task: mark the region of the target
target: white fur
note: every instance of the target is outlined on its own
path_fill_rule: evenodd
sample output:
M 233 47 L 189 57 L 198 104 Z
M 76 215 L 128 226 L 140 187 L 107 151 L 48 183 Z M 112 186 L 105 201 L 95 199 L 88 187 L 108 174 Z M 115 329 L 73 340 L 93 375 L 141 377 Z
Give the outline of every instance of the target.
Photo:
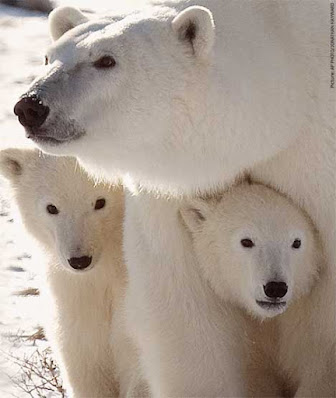
M 50 33 L 53 40 L 56 40 L 69 30 L 80 24 L 87 22 L 88 18 L 78 9 L 72 8 L 74 7 L 65 6 L 63 7 L 59 7 L 55 9 L 49 14 L 50 28 Z
M 309 393 L 318 396 L 333 396 L 335 363 L 330 356 L 324 357 L 318 354 L 321 343 L 321 335 L 315 325 L 315 320 L 312 311 L 319 299 L 319 286 L 324 284 L 325 270 L 321 267 L 324 261 L 318 236 L 307 216 L 284 197 L 261 185 L 249 185 L 245 184 L 234 188 L 216 200 L 195 200 L 182 208 L 181 213 L 192 236 L 193 246 L 203 274 L 218 296 L 228 303 L 240 306 L 253 315 L 262 319 L 283 314 L 269 323 L 251 326 L 247 331 L 251 333 L 250 340 L 255 342 L 246 358 L 242 358 L 248 368 L 246 372 L 250 381 L 250 394 L 253 390 L 253 396 L 267 396 L 272 389 L 275 397 L 281 380 L 287 380 L 287 389 L 293 396 L 305 379 L 305 373 L 316 367 L 320 369 L 323 383 Z M 288 290 L 284 297 L 277 301 L 287 304 L 279 308 L 261 308 L 256 301 L 269 301 L 263 290 L 263 285 L 270 281 L 282 281 L 287 284 Z M 275 363 L 273 371 L 277 376 L 266 388 L 264 369 L 268 359 L 270 366 Z M 302 344 L 315 354 L 314 363 L 308 362 Z M 250 248 L 243 247 L 240 240 L 249 238 L 255 245 Z M 302 245 L 297 249 L 292 247 L 293 241 L 299 238 Z M 312 288 L 318 271 L 321 271 L 321 277 Z M 260 355 L 260 351 L 265 353 L 263 359 Z M 253 371 L 249 374 L 251 363 Z M 334 348 L 329 345 L 329 351 Z
M 204 275 L 219 296 L 226 301 L 238 304 L 254 315 L 263 318 L 272 317 L 286 310 L 291 303 L 309 291 L 322 261 L 318 239 L 310 221 L 307 217 L 286 198 L 264 186 L 243 184 L 233 188 L 219 198 L 206 201 L 200 199 L 194 200 L 180 211 L 193 237 L 193 241 Z M 269 301 L 262 287 L 273 281 L 286 283 L 288 291 L 280 301 L 287 304 L 274 310 L 261 307 L 256 301 Z M 248 239 L 255 245 L 249 248 L 242 246 L 243 239 Z M 302 244 L 297 250 L 291 246 L 298 238 Z
M 180 200 L 156 198 L 144 193 L 137 196 L 126 195 L 125 233 L 124 237 L 125 257 L 129 272 L 129 287 L 126 302 L 128 321 L 128 327 L 132 330 L 141 349 L 141 360 L 154 397 L 241 397 L 245 395 L 245 384 L 242 378 L 242 365 L 240 359 L 243 355 L 245 335 L 240 313 L 230 314 L 213 293 L 209 286 L 204 282 L 192 250 L 192 244 L 189 236 L 182 224 L 179 215 Z
M 38 140 L 41 149 L 55 153 L 75 155 L 92 172 L 110 179 L 119 174 L 148 189 L 174 194 L 212 191 L 225 186 L 246 170 L 251 171 L 252 177 L 282 191 L 305 209 L 320 232 L 327 259 L 326 275 L 313 311 L 314 326 L 322 342 L 318 356 L 326 356 L 335 342 L 335 186 L 334 94 L 330 87 L 329 55 L 330 29 L 330 4 L 328 0 L 283 0 L 267 1 L 206 0 L 198 1 L 165 1 L 113 23 L 108 19 L 96 20 L 75 27 L 54 43 L 47 52 L 50 62 L 45 74 L 34 82 L 30 91 L 38 94 L 50 109 L 48 119 L 39 131 L 59 140 L 63 144 L 51 145 Z M 184 250 L 174 239 L 179 236 L 177 224 L 171 225 L 169 241 L 162 243 L 156 229 L 148 228 L 150 218 L 162 228 L 167 224 L 170 202 L 165 210 L 153 212 L 158 218 L 155 222 L 149 212 L 150 198 L 137 197 L 129 200 L 133 215 L 126 222 L 128 238 L 129 269 L 132 274 L 137 263 L 144 273 L 135 286 L 131 284 L 130 295 L 136 296 L 133 288 L 143 292 L 148 285 L 157 292 L 159 303 L 165 303 L 164 307 L 144 297 L 144 305 L 138 308 L 137 330 L 150 329 L 161 347 L 169 339 L 165 333 L 158 333 L 152 324 L 159 316 L 162 330 L 168 330 L 178 316 L 175 312 L 177 301 L 167 303 L 161 295 L 171 279 L 176 282 L 170 286 L 172 297 L 179 297 L 177 262 L 182 271 L 186 266 Z M 215 42 L 205 44 L 210 57 L 206 60 L 192 51 L 192 43 L 180 39 L 171 23 L 188 5 L 208 6 L 214 18 Z M 315 370 L 309 369 L 297 393 L 301 396 L 308 396 L 321 389 L 322 374 L 316 352 L 305 349 L 302 338 L 301 343 L 307 362 L 317 365 Z M 175 381 L 174 391 L 203 391 L 203 377 Z M 104 54 L 112 54 L 116 61 L 115 67 L 108 70 L 95 69 L 93 63 Z M 155 366 L 174 373 L 171 361 L 161 356 Z M 149 366 L 152 359 L 147 347 L 143 346 L 143 357 Z M 210 31 L 203 24 L 210 19 L 201 19 L 199 32 Z M 176 250 L 171 260 L 166 254 L 168 245 L 170 250 Z M 135 235 L 132 230 L 139 230 L 140 236 Z M 157 386 L 161 383 L 158 379 L 152 382 Z M 185 368 L 183 362 L 176 372 Z M 156 264 L 160 264 L 160 276 L 157 270 Z M 162 320 L 162 312 L 168 316 Z M 177 343 L 175 355 L 179 355 Z
M 199 3 L 211 10 L 213 16 L 202 8 L 183 10 L 194 2 L 161 2 L 161 6 L 146 7 L 142 12 L 135 12 L 116 22 L 101 18 L 91 20 L 70 30 L 47 50 L 49 64 L 44 75 L 37 79 L 31 87 L 51 109 L 48 118 L 42 128 L 51 136 L 68 142 L 57 146 L 39 142 L 42 149 L 53 152 L 75 154 L 83 162 L 105 174 L 109 180 L 116 170 L 124 175 L 128 173 L 145 187 L 172 192 L 186 192 L 210 189 L 228 182 L 244 169 L 271 157 L 294 144 L 295 140 L 313 136 L 320 130 L 327 132 L 331 127 L 331 108 L 327 77 L 322 81 L 322 70 L 328 66 L 324 56 L 329 54 L 329 1 L 266 1 L 204 0 Z M 189 16 L 197 27 L 195 40 L 200 38 L 210 54 L 206 60 L 193 53 L 191 44 L 175 28 Z M 112 54 L 116 61 L 114 68 L 103 71 L 94 67 L 94 61 L 106 54 Z M 75 124 L 77 131 L 85 133 L 80 140 L 68 141 L 70 124 Z M 52 17 L 50 25 L 51 31 L 59 26 Z
M 193 51 L 193 55 L 199 58 L 207 59 L 213 46 L 215 37 L 214 32 L 214 24 L 212 15 L 210 11 L 203 7 L 192 6 L 184 10 L 175 17 L 172 22 L 172 28 L 181 41 L 185 41 L 187 45 L 191 45 Z
M 120 388 L 126 396 L 127 390 L 132 390 L 130 379 L 141 375 L 137 371 L 137 354 L 134 345 L 125 328 L 123 304 L 126 285 L 126 272 L 122 254 L 122 226 L 124 210 L 123 191 L 119 188 L 112 188 L 107 185 L 95 184 L 76 163 L 75 159 L 55 157 L 41 154 L 36 150 L 7 149 L 0 152 L 0 171 L 10 181 L 26 229 L 42 246 L 47 257 L 45 274 L 46 280 L 41 289 L 42 298 L 47 314 L 44 324 L 47 336 L 60 362 L 61 373 L 66 380 L 66 386 L 73 397 L 109 397 L 118 395 Z M 89 255 L 93 257 L 90 272 L 73 271 L 66 260 L 75 253 L 79 256 Z M 58 215 L 47 214 L 46 207 L 51 202 L 60 210 Z M 94 210 L 95 201 L 102 197 L 106 199 L 106 206 L 99 210 Z M 123 352 L 117 351 L 123 342 Z M 111 322 L 114 332 L 111 338 Z

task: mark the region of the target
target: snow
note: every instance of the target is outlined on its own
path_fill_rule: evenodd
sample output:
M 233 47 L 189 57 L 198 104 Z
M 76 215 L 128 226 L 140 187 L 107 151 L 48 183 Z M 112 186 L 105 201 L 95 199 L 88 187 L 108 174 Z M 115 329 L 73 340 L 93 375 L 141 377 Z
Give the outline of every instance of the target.
M 36 288 L 39 284 L 39 271 L 43 265 L 31 241 L 21 226 L 19 218 L 10 199 L 9 191 L 5 181 L 0 179 L 0 336 L 0 398 L 18 397 L 22 398 L 31 396 L 19 390 L 11 381 L 9 376 L 15 376 L 19 370 L 8 357 L 8 353 L 21 358 L 32 353 L 37 347 L 44 349 L 48 343 L 40 340 L 33 342 L 23 338 L 14 338 L 16 335 L 31 335 L 40 324 L 39 316 L 43 305 L 38 296 L 25 297 L 14 295 L 15 292 L 28 288 Z M 44 58 L 44 50 L 50 42 L 48 32 L 46 15 L 40 13 L 0 4 L 0 110 L 0 149 L 7 147 L 28 147 L 33 145 L 24 137 L 24 131 L 17 121 L 13 113 L 13 107 L 17 99 L 38 73 Z M 96 9 L 100 10 L 109 9 L 117 12 L 129 8 L 141 6 L 142 0 L 125 0 L 114 2 L 113 7 L 107 2 L 100 1 L 94 3 Z M 92 8 L 92 3 L 87 0 L 72 0 L 64 2 L 59 0 L 58 4 L 69 4 L 88 9 Z M 48 398 L 58 397 L 62 395 L 50 392 L 45 396 Z
M 1 349 L 0 354 L 0 389 L 2 398 L 17 396 L 23 397 L 23 393 L 16 388 L 9 378 L 14 376 L 19 369 L 8 358 L 9 353 L 19 357 L 22 357 L 33 349 L 32 342 L 22 342 L 8 337 L 20 334 L 30 334 L 39 323 L 37 318 L 38 310 L 37 305 L 38 297 L 21 297 L 13 295 L 14 292 L 37 285 L 37 274 L 34 265 L 34 256 L 28 257 L 31 253 L 26 236 L 7 200 L 9 196 L 6 184 L 0 179 L 0 316 Z M 16 100 L 33 78 L 41 62 L 41 52 L 47 45 L 49 41 L 46 28 L 46 17 L 40 14 L 0 5 L 0 27 L 1 31 L 0 44 L 0 147 L 17 146 L 29 146 L 29 142 L 25 139 L 23 130 L 17 122 L 12 110 Z

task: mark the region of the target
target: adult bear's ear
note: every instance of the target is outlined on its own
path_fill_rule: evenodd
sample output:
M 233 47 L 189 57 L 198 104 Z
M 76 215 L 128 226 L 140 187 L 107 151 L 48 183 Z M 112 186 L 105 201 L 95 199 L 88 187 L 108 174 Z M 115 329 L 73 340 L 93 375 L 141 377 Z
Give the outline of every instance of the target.
M 194 232 L 199 229 L 202 224 L 207 218 L 213 209 L 213 203 L 204 199 L 197 198 L 199 199 L 193 199 L 188 202 L 180 208 L 180 213 L 183 220 L 188 229 L 192 232 Z
M 193 53 L 196 57 L 207 58 L 213 46 L 215 37 L 215 27 L 212 13 L 207 8 L 199 6 L 191 6 L 181 12 L 173 19 L 172 24 L 173 31 L 177 34 L 179 39 L 189 45 Z
M 35 149 L 25 149 L 13 148 L 9 148 L 0 151 L 0 174 L 12 183 L 19 181 L 27 165 L 33 157 L 38 157 L 39 151 Z
M 63 34 L 77 26 L 86 22 L 90 19 L 82 13 L 78 8 L 67 6 L 59 7 L 53 10 L 49 15 L 49 28 L 51 37 L 55 41 L 60 38 Z

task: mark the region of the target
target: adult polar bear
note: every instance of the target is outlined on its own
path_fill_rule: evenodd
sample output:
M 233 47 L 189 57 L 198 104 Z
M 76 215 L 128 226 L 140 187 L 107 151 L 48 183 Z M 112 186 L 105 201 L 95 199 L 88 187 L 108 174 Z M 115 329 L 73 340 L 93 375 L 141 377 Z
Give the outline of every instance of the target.
M 329 1 L 276 0 L 272 1 L 225 0 L 182 1 L 161 3 L 116 21 L 108 18 L 92 21 L 73 8 L 56 9 L 50 17 L 51 33 L 55 41 L 48 51 L 46 73 L 36 80 L 15 107 L 15 111 L 30 137 L 44 150 L 51 153 L 76 155 L 88 169 L 109 179 L 121 174 L 138 186 L 172 195 L 211 191 L 226 186 L 247 169 L 255 179 L 281 190 L 308 211 L 321 234 L 325 247 L 329 273 L 315 308 L 316 327 L 321 337 L 319 348 L 307 353 L 307 368 L 297 396 L 318 396 L 322 381 L 320 359 L 333 354 L 335 326 L 335 180 L 334 91 L 330 89 L 329 55 L 330 25 Z M 224 369 L 222 363 L 224 354 L 217 343 L 223 332 L 218 326 L 219 318 L 196 270 L 194 260 L 188 252 L 189 238 L 183 234 L 177 215 L 178 203 L 174 200 L 167 202 L 144 193 L 127 199 L 125 246 L 130 277 L 128 310 L 137 309 L 131 316 L 142 344 L 143 361 L 154 395 L 195 396 L 241 395 L 241 389 L 230 386 L 230 369 Z M 203 7 L 187 8 L 193 4 L 209 7 L 213 14 Z M 334 395 L 334 386 L 330 386 L 330 395 Z M 226 362 L 234 367 L 230 357 Z M 204 308 L 209 309 L 205 319 Z

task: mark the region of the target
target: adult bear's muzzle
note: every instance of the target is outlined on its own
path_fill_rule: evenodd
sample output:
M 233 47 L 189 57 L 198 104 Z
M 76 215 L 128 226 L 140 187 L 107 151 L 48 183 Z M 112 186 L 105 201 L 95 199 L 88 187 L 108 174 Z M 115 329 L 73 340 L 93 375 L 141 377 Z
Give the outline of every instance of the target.
M 36 128 L 41 127 L 47 118 L 50 110 L 48 106 L 43 105 L 42 101 L 36 94 L 30 95 L 29 94 L 22 97 L 16 104 L 14 108 L 14 113 L 18 118 L 19 122 L 26 128 Z
M 53 112 L 41 97 L 35 91 L 29 91 L 21 97 L 14 107 L 14 113 L 18 118 L 19 122 L 24 126 L 26 132 L 26 136 L 32 140 L 41 147 L 42 151 L 44 149 L 45 145 L 54 147 L 73 140 L 80 138 L 85 132 L 76 122 L 60 112 Z

